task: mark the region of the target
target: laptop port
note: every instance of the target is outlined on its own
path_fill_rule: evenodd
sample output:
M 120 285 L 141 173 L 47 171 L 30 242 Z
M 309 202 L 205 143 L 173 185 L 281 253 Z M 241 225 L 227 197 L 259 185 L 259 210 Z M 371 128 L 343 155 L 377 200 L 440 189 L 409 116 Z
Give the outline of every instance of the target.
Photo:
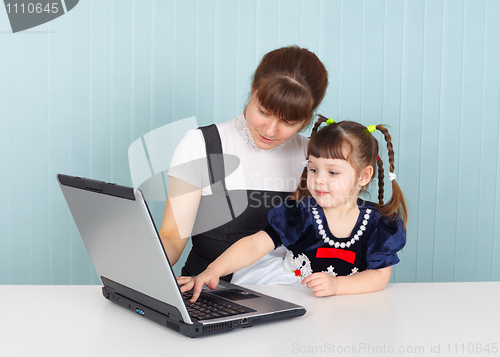
M 246 325 L 244 324 L 248 324 L 249 321 L 248 318 L 242 318 L 241 323 L 241 324 Z
M 144 311 L 138 308 L 136 310 L 137 313 L 144 316 L 145 312 L 144 314 Z

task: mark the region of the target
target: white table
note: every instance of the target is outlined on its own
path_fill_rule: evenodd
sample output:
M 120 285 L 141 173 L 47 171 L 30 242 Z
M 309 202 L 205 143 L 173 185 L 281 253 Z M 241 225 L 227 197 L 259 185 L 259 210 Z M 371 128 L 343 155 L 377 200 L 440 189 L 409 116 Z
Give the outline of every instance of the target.
M 249 286 L 253 289 L 303 305 L 309 310 L 303 317 L 192 339 L 152 322 L 109 302 L 101 296 L 101 286 L 0 286 L 0 356 L 193 356 L 197 355 L 218 356 L 317 356 L 332 355 L 355 356 L 429 356 L 433 355 L 456 356 L 500 356 L 500 282 L 481 283 L 435 283 L 391 284 L 383 291 L 372 294 L 315 298 L 307 288 L 282 286 Z

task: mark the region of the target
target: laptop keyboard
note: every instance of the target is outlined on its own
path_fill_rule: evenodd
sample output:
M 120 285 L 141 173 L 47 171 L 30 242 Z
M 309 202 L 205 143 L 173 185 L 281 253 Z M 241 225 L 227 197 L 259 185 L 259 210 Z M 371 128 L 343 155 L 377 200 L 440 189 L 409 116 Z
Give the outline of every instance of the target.
M 189 301 L 192 296 L 192 291 L 183 292 L 183 297 L 191 317 L 197 320 L 203 320 L 212 319 L 231 316 L 249 312 L 254 312 L 255 310 L 233 303 L 231 303 L 221 299 L 217 302 L 208 300 L 200 296 L 195 303 Z

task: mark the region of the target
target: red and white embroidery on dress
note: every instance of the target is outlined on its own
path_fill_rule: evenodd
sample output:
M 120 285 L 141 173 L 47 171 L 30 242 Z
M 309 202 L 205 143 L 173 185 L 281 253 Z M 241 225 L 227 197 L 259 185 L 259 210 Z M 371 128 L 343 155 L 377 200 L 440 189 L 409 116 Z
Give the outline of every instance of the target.
M 306 277 L 312 274 L 312 270 L 310 261 L 308 257 L 303 253 L 294 258 L 293 253 L 294 252 L 288 251 L 287 252 L 283 261 L 283 268 L 287 271 L 292 272 L 298 279 L 302 280 Z

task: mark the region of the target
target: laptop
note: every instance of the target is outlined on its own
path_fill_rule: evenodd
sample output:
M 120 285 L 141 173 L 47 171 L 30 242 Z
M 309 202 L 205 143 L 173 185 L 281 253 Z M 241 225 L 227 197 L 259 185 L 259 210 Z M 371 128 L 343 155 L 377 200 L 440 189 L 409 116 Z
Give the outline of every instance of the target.
M 306 312 L 304 307 L 256 292 L 237 285 L 221 281 L 215 291 L 204 287 L 200 299 L 195 303 L 189 302 L 190 296 L 189 292 L 182 294 L 158 234 L 153 220 L 142 192 L 138 189 L 90 179 L 58 174 L 57 179 L 66 201 L 97 273 L 103 283 L 102 292 L 105 298 L 137 314 L 190 337 L 197 337 L 265 323 L 270 321 L 301 316 Z

